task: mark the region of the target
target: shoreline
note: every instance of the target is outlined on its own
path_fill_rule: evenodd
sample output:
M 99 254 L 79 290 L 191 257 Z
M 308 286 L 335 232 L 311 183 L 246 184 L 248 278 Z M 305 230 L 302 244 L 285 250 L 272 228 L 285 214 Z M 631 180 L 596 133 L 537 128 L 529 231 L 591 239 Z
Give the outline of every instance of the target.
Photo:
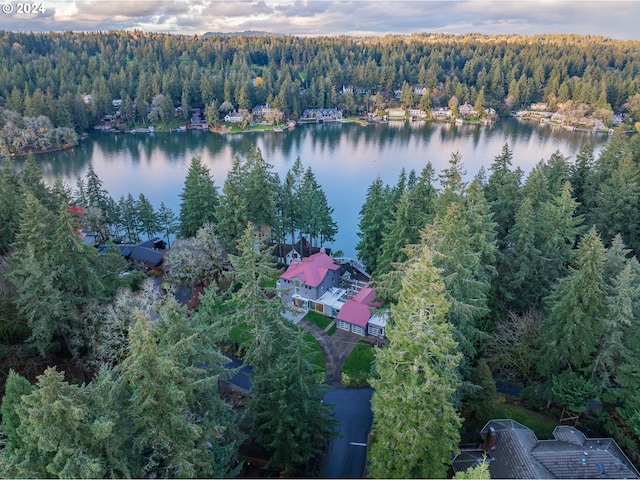
M 9 153 L 8 156 L 12 158 L 21 157 L 25 157 L 30 154 L 39 155 L 37 154 L 52 153 L 58 151 L 62 151 L 71 149 L 77 146 L 79 142 L 72 144 L 65 144 L 64 146 L 43 150 L 33 151 L 19 152 Z M 6 156 L 4 155 L 0 155 L 0 158 Z

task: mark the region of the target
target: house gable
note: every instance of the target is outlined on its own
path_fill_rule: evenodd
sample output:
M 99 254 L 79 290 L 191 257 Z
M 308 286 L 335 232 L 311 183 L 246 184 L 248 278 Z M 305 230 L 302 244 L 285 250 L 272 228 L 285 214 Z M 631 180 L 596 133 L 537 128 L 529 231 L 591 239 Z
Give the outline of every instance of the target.
M 338 271 L 341 267 L 334 263 L 332 258 L 322 251 L 309 257 L 300 260 L 296 259 L 290 264 L 287 270 L 280 278 L 286 280 L 293 281 L 297 279 L 303 284 L 310 287 L 318 287 L 324 280 L 328 272 Z

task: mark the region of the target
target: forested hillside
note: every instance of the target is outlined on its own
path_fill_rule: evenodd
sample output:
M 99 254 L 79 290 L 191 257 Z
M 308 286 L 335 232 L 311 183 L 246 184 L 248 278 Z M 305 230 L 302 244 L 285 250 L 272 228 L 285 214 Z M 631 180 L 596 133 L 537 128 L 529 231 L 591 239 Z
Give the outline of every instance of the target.
M 181 115 L 188 119 L 191 108 L 201 108 L 211 124 L 229 110 L 247 110 L 266 103 L 296 120 L 305 108 L 339 108 L 350 114 L 375 109 L 389 102 L 428 109 L 435 106 L 466 103 L 506 111 L 535 102 L 546 102 L 552 111 L 562 104 L 565 112 L 575 111 L 581 115 L 593 115 L 608 123 L 614 112 L 640 115 L 640 47 L 638 42 L 566 35 L 531 36 L 431 35 L 387 36 L 382 38 L 257 36 L 181 36 L 135 32 L 80 33 L 65 32 L 48 34 L 0 32 L 0 93 L 5 111 L 0 127 L 10 129 L 2 132 L 4 150 L 13 151 L 22 148 L 14 129 L 29 130 L 11 115 L 34 119 L 47 116 L 53 127 L 74 128 L 80 132 L 118 109 L 120 117 L 134 126 L 147 123 L 151 116 L 168 122 L 173 117 L 174 107 L 182 107 Z M 122 100 L 114 107 L 113 100 Z
M 162 205 L 157 212 L 144 195 L 111 198 L 92 168 L 72 187 L 59 181 L 47 187 L 33 155 L 18 173 L 7 154 L 0 170 L 0 356 L 3 384 L 0 471 L 1 477 L 231 477 L 238 474 L 238 456 L 249 439 L 277 475 L 313 475 L 334 428 L 330 407 L 321 402 L 325 386 L 303 331 L 287 320 L 273 284 L 278 275 L 263 247 L 271 242 L 292 243 L 304 235 L 317 247 L 337 234 L 332 209 L 312 170 L 299 159 L 282 179 L 259 150 L 235 159 L 224 185 L 216 186 L 207 167 L 196 156 L 186 176 L 178 213 Z M 598 157 L 586 146 L 574 160 L 557 151 L 524 176 L 508 145 L 468 183 L 462 156 L 452 152 L 448 168 L 437 173 L 429 163 L 420 172 L 400 170 L 397 184 L 371 183 L 360 214 L 358 254 L 371 273 L 389 315 L 387 347 L 379 350 L 372 374 L 374 429 L 369 458 L 372 477 L 446 477 L 466 421 L 495 407 L 495 379 L 524 386 L 522 401 L 532 408 L 557 413 L 564 408 L 581 416 L 587 426 L 616 439 L 636 465 L 640 462 L 639 330 L 640 298 L 640 138 L 618 130 Z M 535 101 L 575 106 L 595 114 L 640 114 L 640 43 L 576 36 L 501 37 L 428 35 L 375 38 L 304 38 L 277 36 L 175 36 L 137 32 L 28 34 L 1 32 L 0 37 L 0 121 L 3 155 L 39 142 L 44 149 L 82 131 L 115 109 L 112 99 L 122 99 L 120 111 L 134 123 L 145 123 L 153 104 L 172 117 L 174 107 L 203 108 L 212 115 L 269 102 L 294 119 L 308 107 L 339 107 L 348 111 L 371 110 L 384 102 L 447 106 L 452 98 L 508 110 Z M 254 384 L 241 415 L 225 397 L 218 381 L 227 378 L 223 349 L 238 353 L 254 370 Z M 128 266 L 113 239 L 133 245 L 156 234 L 172 242 L 162 270 Z M 173 289 L 183 283 L 196 286 L 200 295 L 186 307 L 174 300 Z M 83 241 L 88 231 L 104 246 L 99 250 Z M 426 87 L 426 95 L 412 94 L 408 86 Z

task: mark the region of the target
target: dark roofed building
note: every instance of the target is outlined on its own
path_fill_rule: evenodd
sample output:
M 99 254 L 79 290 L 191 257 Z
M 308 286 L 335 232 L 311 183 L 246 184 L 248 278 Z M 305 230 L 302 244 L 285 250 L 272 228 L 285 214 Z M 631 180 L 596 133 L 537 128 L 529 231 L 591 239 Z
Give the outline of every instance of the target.
M 540 479 L 563 478 L 601 478 L 605 479 L 624 478 L 640 478 L 640 474 L 628 459 L 613 439 L 588 439 L 581 431 L 569 426 L 557 426 L 553 432 L 554 440 L 538 440 L 534 432 L 528 428 L 513 420 L 490 420 L 480 433 L 485 440 L 491 434 L 496 434 L 491 446 L 486 452 L 491 478 L 535 478 Z M 485 450 L 482 445 L 472 449 L 463 449 L 453 462 L 454 472 L 463 471 L 483 461 Z
M 137 245 L 119 244 L 116 245 L 125 258 L 143 266 L 152 267 L 157 267 L 163 262 L 166 245 L 162 239 L 156 237 L 143 242 Z M 107 245 L 97 246 L 99 252 L 103 252 L 107 250 Z
M 294 259 L 295 260 L 305 258 L 318 253 L 323 252 L 330 256 L 331 254 L 331 249 L 322 247 L 314 247 L 307 241 L 305 237 L 301 237 L 294 245 L 282 243 L 274 245 L 272 251 L 278 262 L 290 265 Z

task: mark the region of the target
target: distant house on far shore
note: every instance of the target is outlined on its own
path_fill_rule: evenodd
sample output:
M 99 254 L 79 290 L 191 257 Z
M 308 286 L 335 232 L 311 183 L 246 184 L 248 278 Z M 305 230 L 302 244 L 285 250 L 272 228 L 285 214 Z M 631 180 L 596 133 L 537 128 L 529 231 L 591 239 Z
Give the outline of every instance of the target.
M 224 121 L 230 123 L 240 123 L 244 120 L 243 119 L 242 115 L 239 113 L 234 111 L 229 113 L 224 117 Z

